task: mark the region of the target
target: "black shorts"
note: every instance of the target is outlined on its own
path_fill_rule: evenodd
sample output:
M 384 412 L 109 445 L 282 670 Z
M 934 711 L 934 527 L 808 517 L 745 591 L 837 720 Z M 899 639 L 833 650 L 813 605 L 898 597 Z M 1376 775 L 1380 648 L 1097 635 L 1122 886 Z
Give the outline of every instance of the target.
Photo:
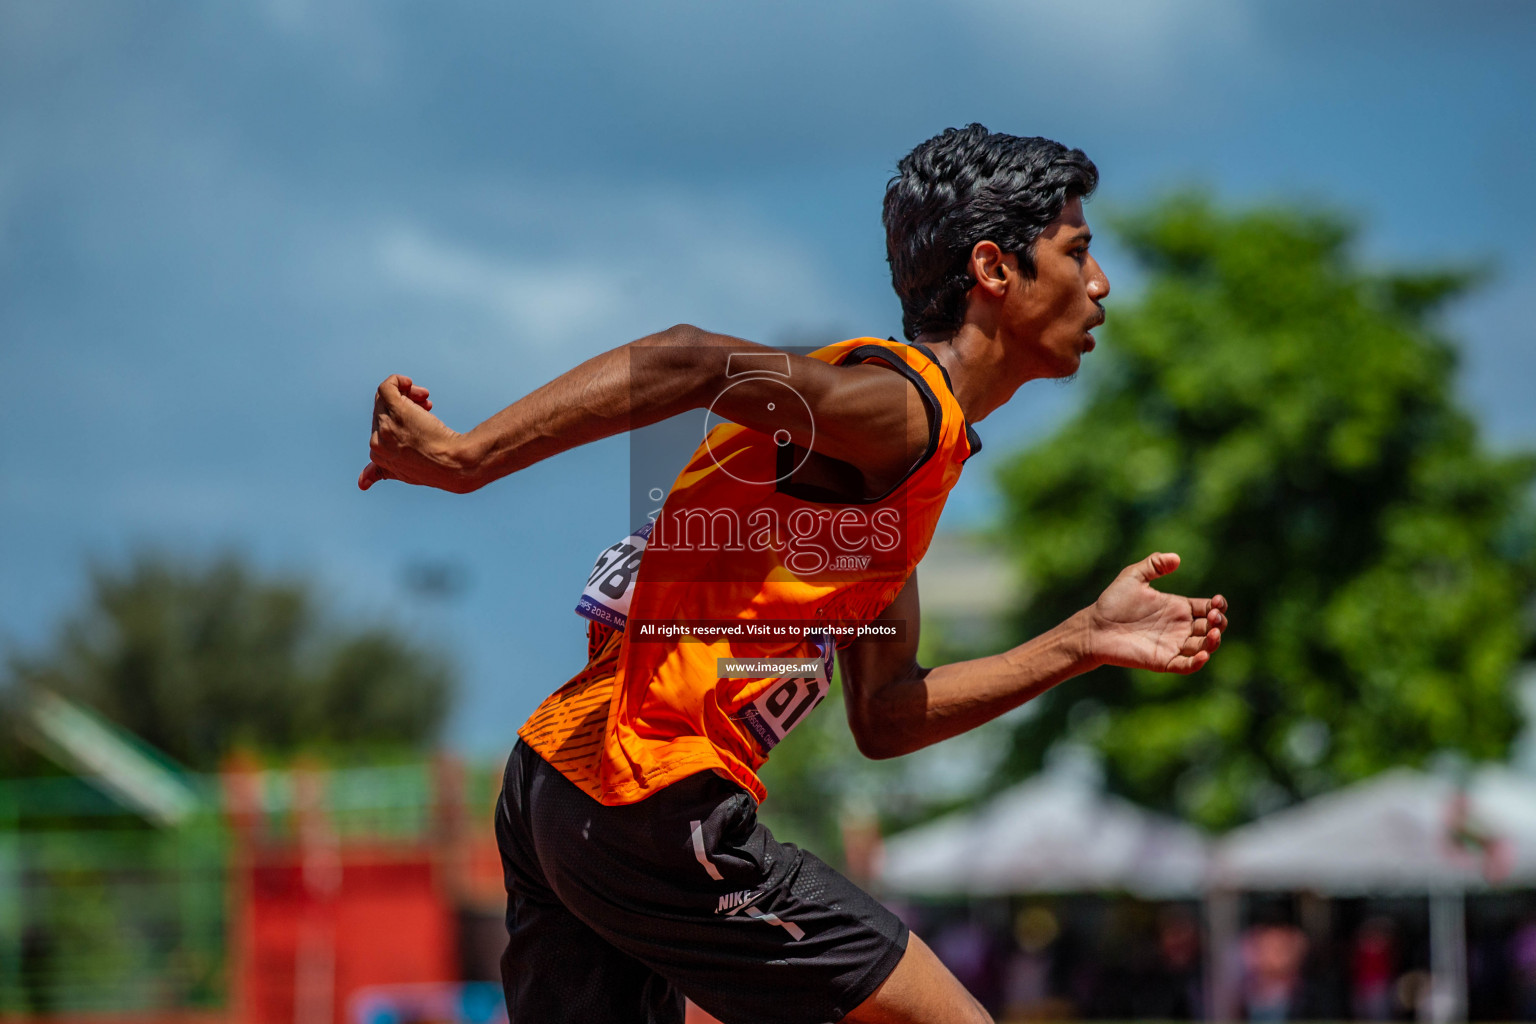
M 684 994 L 726 1024 L 835 1024 L 873 993 L 899 962 L 907 946 L 908 930 L 896 916 L 818 858 L 777 840 L 757 821 L 755 800 L 741 787 L 709 771 L 691 776 L 634 805 L 603 806 L 577 788 L 520 741 L 509 757 L 495 822 L 508 896 L 509 944 L 501 963 L 511 1024 L 682 1024 Z

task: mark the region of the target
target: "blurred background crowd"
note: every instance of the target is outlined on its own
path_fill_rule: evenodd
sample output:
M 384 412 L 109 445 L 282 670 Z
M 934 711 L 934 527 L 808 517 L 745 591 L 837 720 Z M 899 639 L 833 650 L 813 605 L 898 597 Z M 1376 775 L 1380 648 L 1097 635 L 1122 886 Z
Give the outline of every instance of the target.
M 969 735 L 893 762 L 864 762 L 852 747 L 836 695 L 774 752 L 762 815 L 777 834 L 835 861 L 897 908 L 999 1019 L 1536 1020 L 1536 402 L 1536 332 L 1527 311 L 1536 286 L 1535 7 L 1513 0 L 1430 2 L 888 3 L 457 5 L 271 0 L 207 7 L 0 0 L 0 358 L 7 373 L 0 452 L 0 1018 L 19 1021 L 376 1022 L 499 1020 L 502 889 L 489 823 L 502 761 L 526 713 L 582 665 L 585 636 L 571 609 L 595 551 L 626 528 L 629 450 L 623 437 L 574 451 L 469 497 L 355 486 L 373 386 L 392 371 L 426 383 L 449 426 L 464 429 L 584 358 L 679 320 L 786 346 L 898 332 L 878 216 L 883 185 L 901 154 L 944 127 L 975 121 L 1084 148 L 1103 175 L 1087 213 L 1113 289 L 1100 345 L 1069 384 L 1033 383 L 978 427 L 987 450 L 969 465 L 923 567 L 925 663 L 989 653 L 1038 633 L 1087 603 L 1121 566 L 1161 548 L 1184 556 L 1171 586 L 1230 598 L 1233 624 L 1217 660 L 1191 678 L 1100 669 Z
M 1101 897 L 1074 898 L 935 909 L 916 918 L 927 925 L 937 951 L 999 1019 L 1032 1020 L 1095 1019 L 1181 1020 L 1208 1019 L 1199 908 L 1185 903 L 1145 903 Z M 1224 955 L 1234 960 L 1241 979 L 1237 1005 L 1242 1020 L 1417 1020 L 1433 1016 L 1428 926 L 1422 904 L 1403 898 L 1346 899 L 1329 906 L 1327 927 L 1309 932 L 1304 923 L 1310 897 L 1284 898 L 1257 897 L 1246 910 L 1253 920 Z M 1476 901 L 1469 907 L 1469 1020 L 1527 1020 L 1536 983 L 1530 952 L 1536 929 L 1531 898 L 1502 896 Z

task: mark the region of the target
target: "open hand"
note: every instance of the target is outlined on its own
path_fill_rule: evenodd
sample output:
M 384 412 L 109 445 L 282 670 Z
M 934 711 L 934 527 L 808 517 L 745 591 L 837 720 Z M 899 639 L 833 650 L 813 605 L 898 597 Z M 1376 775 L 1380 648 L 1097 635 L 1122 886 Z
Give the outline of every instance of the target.
M 358 487 L 364 491 L 380 480 L 393 479 L 451 489 L 452 468 L 447 462 L 449 445 L 459 436 L 431 414 L 432 404 L 428 390 L 415 384 L 409 377 L 396 374 L 385 379 L 376 390 L 369 444 L 370 460 L 358 477 Z
M 1122 571 L 1088 611 L 1091 632 L 1090 647 L 1092 657 L 1099 663 L 1185 674 L 1199 670 L 1220 646 L 1222 630 L 1226 625 L 1227 600 L 1219 594 L 1211 598 L 1189 598 L 1163 593 L 1152 588 L 1149 582 L 1177 570 L 1181 558 L 1175 553 L 1155 553 Z

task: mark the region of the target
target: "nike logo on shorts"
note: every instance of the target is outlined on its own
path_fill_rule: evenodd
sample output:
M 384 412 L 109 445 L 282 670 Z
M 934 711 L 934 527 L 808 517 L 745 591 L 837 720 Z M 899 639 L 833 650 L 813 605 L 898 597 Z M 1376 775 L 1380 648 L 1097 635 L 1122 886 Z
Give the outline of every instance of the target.
M 733 893 L 719 897 L 715 914 L 726 913 L 732 916 L 763 895 L 760 891 L 747 890 Z

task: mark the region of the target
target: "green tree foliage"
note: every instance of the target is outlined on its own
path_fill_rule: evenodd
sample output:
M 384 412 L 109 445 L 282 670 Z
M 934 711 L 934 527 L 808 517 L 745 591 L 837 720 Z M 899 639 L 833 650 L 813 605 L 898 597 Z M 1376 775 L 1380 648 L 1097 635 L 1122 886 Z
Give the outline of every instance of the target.
M 1449 750 L 1479 759 L 1503 756 L 1518 726 L 1510 686 L 1513 669 L 1530 647 L 1529 605 L 1536 582 L 1530 456 L 1490 454 L 1453 395 L 1454 351 L 1435 329 L 1434 312 L 1469 284 L 1464 273 L 1368 273 L 1350 254 L 1351 230 L 1334 217 L 1282 209 L 1231 213 L 1187 195 L 1123 219 L 1116 227 L 1150 277 L 1135 306 L 1112 305 L 1106 343 L 1088 373 L 1091 388 L 1080 413 L 1048 441 L 1013 458 L 1001 473 L 1009 541 L 1015 545 L 1032 595 L 1015 619 L 1020 638 L 1037 633 L 1090 602 L 1119 568 L 1155 550 L 1178 551 L 1185 561 L 1165 586 L 1190 594 L 1224 593 L 1231 600 L 1231 628 L 1211 665 L 1189 678 L 1105 668 L 1053 691 L 1018 728 L 1000 782 L 1035 770 L 1049 742 L 1070 735 L 1102 750 L 1114 785 L 1138 799 L 1219 827 L 1375 772 Z
M 419 748 L 433 741 L 451 702 L 451 672 L 442 658 L 382 628 L 344 629 L 326 621 L 310 589 L 299 581 L 264 579 L 233 558 L 195 568 L 145 554 L 123 569 L 96 569 L 85 606 L 62 625 L 49 651 L 37 657 L 12 657 L 8 670 L 12 688 L 39 685 L 91 707 L 193 769 L 212 770 L 234 746 L 281 753 L 300 749 Z

